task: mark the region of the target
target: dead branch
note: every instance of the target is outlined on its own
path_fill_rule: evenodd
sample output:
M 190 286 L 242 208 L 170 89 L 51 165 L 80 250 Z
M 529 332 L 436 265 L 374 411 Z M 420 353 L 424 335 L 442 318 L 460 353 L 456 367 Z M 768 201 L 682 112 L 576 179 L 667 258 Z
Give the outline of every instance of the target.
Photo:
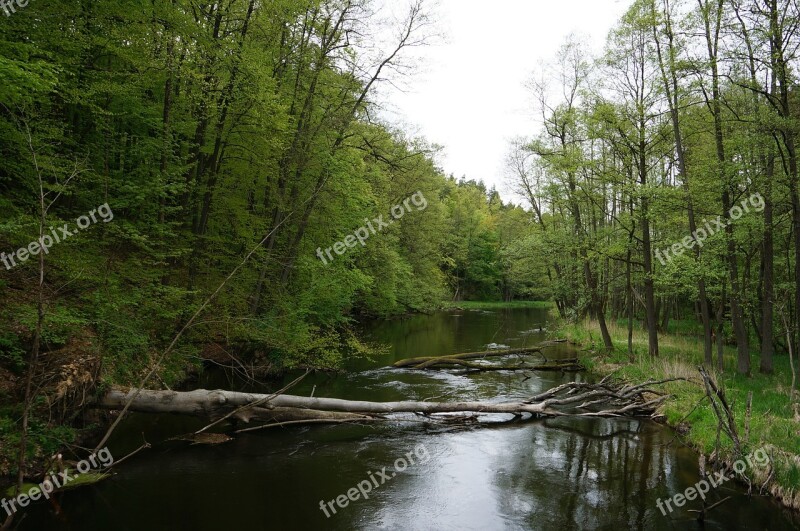
M 244 405 L 220 418 L 208 425 L 195 432 L 194 435 L 198 435 L 216 425 L 233 416 L 238 415 L 238 418 L 242 418 L 245 415 L 244 411 L 249 408 L 254 408 L 268 402 L 283 393 L 292 388 L 305 378 L 310 373 L 308 369 L 304 374 L 297 378 L 281 389 L 271 395 L 267 395 L 264 399 L 248 404 Z
M 502 357 L 514 355 L 526 355 L 539 354 L 544 360 L 546 364 L 549 361 L 542 352 L 543 349 L 565 342 L 565 340 L 553 340 L 534 347 L 520 348 L 514 349 L 492 350 L 477 352 L 460 353 L 442 356 L 431 356 L 403 359 L 394 363 L 392 367 L 400 368 L 427 369 L 438 365 L 459 364 L 459 361 L 475 359 L 481 359 L 495 357 Z
M 704 382 L 706 394 L 710 401 L 713 409 L 718 420 L 718 429 L 726 434 L 733 442 L 736 459 L 741 456 L 741 445 L 734 417 L 725 395 L 724 390 L 720 388 L 707 372 L 705 368 L 701 365 L 698 369 Z

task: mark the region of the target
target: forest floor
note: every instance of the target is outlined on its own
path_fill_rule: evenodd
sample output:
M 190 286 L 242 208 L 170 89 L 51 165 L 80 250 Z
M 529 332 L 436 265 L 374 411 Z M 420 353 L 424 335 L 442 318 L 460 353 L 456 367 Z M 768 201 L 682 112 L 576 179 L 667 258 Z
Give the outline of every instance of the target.
M 647 332 L 639 325 L 634 328 L 632 341 L 634 362 L 629 361 L 627 345 L 627 326 L 623 323 L 608 322 L 615 349 L 612 353 L 601 354 L 602 340 L 597 322 L 587 321 L 579 324 L 562 324 L 556 335 L 579 344 L 584 350 L 582 361 L 595 375 L 602 376 L 614 373 L 614 377 L 638 383 L 650 380 L 659 380 L 680 377 L 689 380 L 666 383 L 663 389 L 674 396 L 662 406 L 660 412 L 666 422 L 680 433 L 685 442 L 703 454 L 730 464 L 735 461 L 732 443 L 724 434 L 720 437 L 720 450 L 717 454 L 718 421 L 708 400 L 698 370 L 703 361 L 703 345 L 701 335 L 691 324 L 679 322 L 673 323 L 668 334 L 659 334 L 659 358 L 649 359 Z M 800 405 L 790 400 L 791 374 L 789 359 L 786 355 L 775 355 L 775 375 L 758 374 L 758 353 L 750 353 L 754 368 L 752 378 L 736 375 L 736 349 L 726 346 L 724 356 L 724 374 L 715 374 L 719 385 L 724 389 L 735 419 L 744 455 L 761 448 L 770 455 L 772 468 L 760 474 L 757 469 L 751 478 L 755 486 L 765 487 L 786 506 L 800 510 Z M 753 393 L 752 410 L 747 423 L 746 405 L 749 392 Z

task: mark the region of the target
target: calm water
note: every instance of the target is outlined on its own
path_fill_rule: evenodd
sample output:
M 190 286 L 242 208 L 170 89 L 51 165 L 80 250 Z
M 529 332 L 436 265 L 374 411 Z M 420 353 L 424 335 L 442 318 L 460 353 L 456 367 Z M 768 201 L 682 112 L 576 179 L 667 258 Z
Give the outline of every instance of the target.
M 698 482 L 697 454 L 681 446 L 671 431 L 650 421 L 567 419 L 506 423 L 502 415 L 468 426 L 404 423 L 370 426 L 325 426 L 276 428 L 242 436 L 223 446 L 205 447 L 166 442 L 122 465 L 110 481 L 61 495 L 64 517 L 55 519 L 44 504 L 28 509 L 21 529 L 120 530 L 356 530 L 701 529 L 685 506 L 665 518 L 656 507 L 656 498 L 669 498 Z M 535 344 L 544 340 L 547 318 L 545 310 L 521 309 L 489 312 L 475 311 L 437 314 L 376 323 L 365 330 L 367 339 L 390 346 L 390 353 L 383 359 L 353 362 L 347 376 L 314 375 L 291 392 L 299 394 L 367 400 L 505 400 L 523 398 L 582 375 L 498 373 L 472 374 L 384 370 L 393 360 L 414 356 L 481 350 L 492 343 L 514 346 Z M 710 494 L 712 502 L 730 495 L 731 499 L 709 515 L 704 529 L 799 529 L 798 520 L 769 499 L 746 496 L 740 487 L 726 484 Z M 140 444 L 143 434 L 151 444 L 205 425 L 197 419 L 136 414 L 124 422 L 110 447 L 117 458 Z M 378 485 L 367 494 L 327 518 L 319 506 L 374 478 Z M 219 375 L 208 375 L 200 387 L 246 388 Z M 390 477 L 396 461 L 413 451 L 414 464 Z M 559 357 L 572 355 L 566 346 L 549 352 Z M 387 480 L 376 473 L 386 467 Z

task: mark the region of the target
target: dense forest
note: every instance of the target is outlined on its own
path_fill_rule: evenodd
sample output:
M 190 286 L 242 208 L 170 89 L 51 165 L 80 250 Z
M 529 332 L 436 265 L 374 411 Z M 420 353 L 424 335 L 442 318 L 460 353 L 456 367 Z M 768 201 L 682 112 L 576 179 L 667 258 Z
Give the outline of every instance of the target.
M 593 60 L 575 38 L 563 47 L 557 59 L 530 83 L 543 124 L 540 135 L 517 142 L 509 159 L 536 218 L 542 259 L 562 316 L 576 312 L 598 319 L 606 349 L 613 348 L 605 318 L 627 318 L 630 339 L 635 320 L 643 320 L 649 333 L 649 355 L 658 356 L 658 335 L 674 316 L 695 319 L 702 324 L 706 364 L 710 365 L 716 348 L 720 370 L 724 343 L 737 345 L 737 372 L 751 374 L 751 345 L 760 349 L 759 371 L 772 373 L 774 352 L 786 353 L 796 342 L 800 310 L 800 204 L 796 139 L 799 114 L 793 65 L 797 60 L 799 12 L 795 2 L 703 0 L 684 2 L 635 1 L 609 37 L 605 54 Z
M 180 327 L 234 269 L 236 273 L 212 301 L 213 310 L 189 334 L 270 354 L 287 363 L 311 362 L 341 342 L 336 333 L 353 315 L 382 316 L 429 309 L 450 298 L 544 297 L 524 275 L 514 247 L 531 221 L 523 209 L 504 204 L 496 193 L 475 182 L 458 182 L 443 175 L 433 161 L 437 149 L 382 122 L 373 94 L 378 85 L 403 75 L 416 47 L 426 43 L 429 21 L 418 4 L 394 21 L 379 22 L 367 2 L 335 1 L 228 2 L 217 4 L 114 2 L 39 2 L 5 21 L 2 27 L 2 198 L 3 204 L 2 247 L 10 253 L 40 238 L 39 227 L 61 227 L 103 204 L 113 212 L 113 221 L 97 223 L 43 254 L 43 349 L 63 347 L 78 328 L 94 335 L 93 345 L 111 357 L 148 364 L 147 352 L 164 347 Z M 38 261 L 35 257 L 3 271 L 3 356 L 23 364 L 36 330 Z M 322 261 L 316 254 L 381 214 L 388 218 L 392 207 L 419 191 L 428 203 L 334 261 Z M 393 42 L 381 44 L 380 31 L 391 32 Z
M 790 0 L 635 0 L 597 55 L 580 37 L 570 37 L 553 60 L 534 73 L 528 86 L 537 120 L 529 136 L 511 141 L 506 164 L 510 195 L 504 199 L 477 176 L 448 176 L 439 163 L 440 146 L 408 133 L 385 117 L 383 94 L 414 72 L 420 50 L 440 38 L 434 15 L 421 0 L 396 13 L 370 0 L 227 0 L 222 2 L 107 0 L 37 0 L 0 14 L 0 357 L 0 475 L 23 474 L 26 459 L 51 453 L 74 436 L 74 421 L 91 394 L 109 384 L 174 386 L 206 360 L 243 362 L 266 373 L 296 368 L 337 369 L 345 357 L 367 355 L 373 348 L 353 333 L 354 322 L 429 311 L 448 303 L 473 300 L 549 300 L 565 321 L 597 320 L 604 349 L 625 348 L 634 359 L 633 329 L 647 330 L 649 357 L 659 356 L 659 339 L 675 320 L 695 322 L 707 365 L 722 368 L 724 346 L 736 346 L 738 374 L 774 373 L 776 357 L 796 353 L 800 323 L 800 201 L 797 136 L 800 122 L 796 67 L 800 42 L 800 6 Z M 608 323 L 626 323 L 628 346 L 615 344 Z
M 531 217 L 479 182 L 448 178 L 434 162 L 438 148 L 383 121 L 377 88 L 402 81 L 413 65 L 415 50 L 436 38 L 436 29 L 421 3 L 391 16 L 365 0 L 328 0 L 120 2 L 116 1 L 34 2 L 1 19 L 0 30 L 0 247 L 4 266 L 0 267 L 0 362 L 4 393 L 26 399 L 11 405 L 0 431 L 11 440 L 18 438 L 22 404 L 46 395 L 51 408 L 71 416 L 99 375 L 107 383 L 132 384 L 159 361 L 157 377 L 168 385 L 180 380 L 204 358 L 229 351 L 265 371 L 304 366 L 336 368 L 343 357 L 369 350 L 349 330 L 353 318 L 429 310 L 450 299 L 547 298 L 547 291 L 527 273 L 533 258 L 522 252 Z M 377 217 L 391 218 L 395 206 L 416 195 L 425 199 L 424 211 L 415 203 L 399 218 L 331 261 L 317 255 Z M 68 386 L 55 387 L 53 374 L 72 370 Z M 34 419 L 34 431 L 42 434 L 48 419 Z

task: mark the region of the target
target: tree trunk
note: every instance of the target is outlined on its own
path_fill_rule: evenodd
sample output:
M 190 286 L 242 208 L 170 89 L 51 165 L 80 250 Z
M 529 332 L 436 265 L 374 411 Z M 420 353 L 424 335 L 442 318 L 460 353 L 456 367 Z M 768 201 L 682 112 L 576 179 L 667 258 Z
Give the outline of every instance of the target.
M 651 358 L 659 356 L 657 322 L 655 307 L 655 295 L 654 291 L 652 246 L 650 230 L 650 222 L 648 217 L 649 203 L 648 198 L 643 196 L 641 200 L 641 212 L 642 234 L 644 269 L 645 303 L 648 337 L 648 351 Z M 639 168 L 641 185 L 644 190 L 647 185 L 646 148 L 644 138 L 644 124 L 641 124 L 640 153 Z M 648 193 L 643 191 L 643 195 Z
M 737 345 L 737 371 L 741 374 L 750 375 L 750 363 L 748 339 L 741 304 L 741 293 L 738 275 L 738 265 L 730 211 L 732 206 L 731 195 L 731 186 L 725 151 L 722 123 L 721 99 L 717 58 L 723 6 L 723 0 L 716 0 L 713 12 L 715 18 L 713 29 L 711 25 L 712 10 L 710 1 L 704 5 L 700 2 L 704 22 L 708 56 L 710 64 L 712 86 L 711 99 L 708 103 L 714 122 L 714 133 L 719 174 L 722 184 L 722 203 L 727 245 L 726 259 L 729 271 L 731 318 Z
M 697 227 L 695 213 L 689 182 L 686 160 L 686 155 L 683 145 L 683 134 L 680 126 L 679 109 L 678 84 L 676 70 L 674 35 L 672 27 L 671 15 L 668 4 L 665 9 L 665 27 L 668 43 L 669 77 L 666 72 L 655 25 L 657 20 L 654 16 L 654 33 L 658 58 L 670 112 L 679 170 L 686 193 L 689 228 L 692 235 L 696 235 Z M 713 363 L 712 356 L 712 328 L 709 305 L 706 289 L 705 280 L 701 277 L 698 281 L 698 297 L 704 340 L 704 360 L 706 365 L 711 367 Z M 701 249 L 699 245 L 693 246 L 696 261 L 700 261 Z
M 583 383 L 571 382 L 546 391 L 526 401 L 499 402 L 456 402 L 448 403 L 425 401 L 381 402 L 359 401 L 286 395 L 265 395 L 219 390 L 199 390 L 183 392 L 140 389 L 112 389 L 95 406 L 106 409 L 121 410 L 130 401 L 129 410 L 150 413 L 170 413 L 215 418 L 221 418 L 234 412 L 230 417 L 246 422 L 254 419 L 272 421 L 277 413 L 283 416 L 303 415 L 306 420 L 315 420 L 306 414 L 310 410 L 317 412 L 339 412 L 353 414 L 352 420 L 363 420 L 362 416 L 407 413 L 433 414 L 438 413 L 495 413 L 520 415 L 526 413 L 536 417 L 578 416 L 591 417 L 650 416 L 669 396 L 657 396 L 648 386 L 664 382 L 650 382 L 634 387 L 609 385 L 603 382 L 595 385 Z M 610 409 L 598 407 L 606 402 Z
M 771 65 L 775 74 L 779 91 L 779 102 L 777 106 L 780 115 L 783 120 L 780 127 L 780 135 L 788 156 L 788 173 L 789 187 L 792 211 L 792 233 L 793 231 L 795 264 L 794 273 L 795 291 L 794 304 L 796 330 L 800 330 L 800 196 L 798 192 L 798 163 L 795 137 L 796 133 L 794 124 L 789 121 L 793 120 L 789 93 L 792 82 L 785 48 L 795 45 L 787 42 L 788 36 L 783 34 L 783 14 L 779 8 L 777 0 L 768 0 L 770 23 L 770 36 Z

